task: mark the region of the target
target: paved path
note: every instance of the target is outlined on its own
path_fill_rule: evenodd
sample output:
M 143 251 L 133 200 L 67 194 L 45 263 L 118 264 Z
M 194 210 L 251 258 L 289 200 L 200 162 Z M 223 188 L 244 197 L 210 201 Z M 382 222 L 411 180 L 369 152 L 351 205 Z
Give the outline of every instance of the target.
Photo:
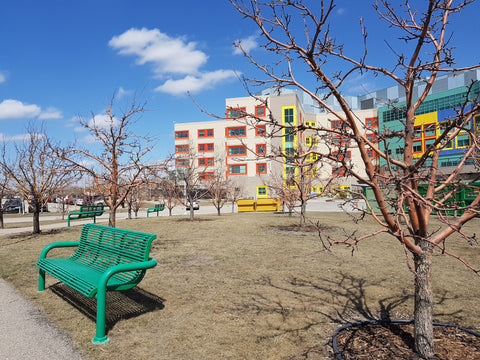
M 79 352 L 73 345 L 69 337 L 62 332 L 52 323 L 48 320 L 42 312 L 31 303 L 23 298 L 20 294 L 5 281 L 0 278 L 0 359 L 5 360 L 85 360 L 86 358 L 81 356 Z

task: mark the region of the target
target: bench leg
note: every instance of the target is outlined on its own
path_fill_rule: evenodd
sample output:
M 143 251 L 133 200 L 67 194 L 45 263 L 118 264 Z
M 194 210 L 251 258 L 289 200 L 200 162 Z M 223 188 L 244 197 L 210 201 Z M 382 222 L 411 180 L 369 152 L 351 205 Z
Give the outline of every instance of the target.
M 45 288 L 45 271 L 40 269 L 39 271 L 39 275 L 38 290 L 40 292 L 44 290 Z
M 106 302 L 106 288 L 100 285 L 96 295 L 97 299 L 97 305 L 96 328 L 96 335 L 92 341 L 95 344 L 103 344 L 111 342 L 105 334 Z

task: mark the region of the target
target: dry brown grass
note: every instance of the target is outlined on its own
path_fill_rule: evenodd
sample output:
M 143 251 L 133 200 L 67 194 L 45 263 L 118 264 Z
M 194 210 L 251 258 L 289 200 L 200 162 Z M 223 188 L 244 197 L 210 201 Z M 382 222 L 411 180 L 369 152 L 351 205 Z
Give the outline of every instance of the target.
M 198 216 L 193 223 L 177 216 L 118 221 L 118 227 L 154 233 L 158 235 L 151 254 L 160 264 L 148 272 L 139 289 L 124 294 L 110 293 L 107 302 L 110 344 L 102 346 L 91 345 L 95 330 L 94 319 L 95 303 L 70 291 L 47 275 L 47 291 L 37 293 L 37 271 L 35 263 L 42 248 L 50 242 L 79 239 L 80 227 L 67 228 L 39 236 L 26 235 L 0 238 L 0 276 L 9 281 L 45 311 L 47 315 L 64 329 L 91 359 L 331 359 L 330 339 L 335 328 L 348 321 L 389 316 L 393 318 L 410 318 L 412 310 L 412 276 L 406 265 L 404 252 L 392 238 L 387 241 L 377 238 L 366 241 L 352 254 L 351 249 L 338 248 L 332 254 L 315 252 L 321 248 L 316 233 L 284 230 L 299 219 L 272 213 L 243 213 L 218 216 Z M 480 279 L 452 258 L 436 257 L 434 283 L 436 294 L 435 321 L 456 323 L 479 331 L 480 310 L 477 305 L 480 294 Z M 369 220 L 355 225 L 343 214 L 318 213 L 310 214 L 339 236 L 353 229 L 365 234 L 376 227 Z M 456 251 L 479 267 L 480 248 L 460 242 L 457 246 L 450 240 Z M 469 231 L 479 233 L 480 219 L 475 219 L 468 227 Z

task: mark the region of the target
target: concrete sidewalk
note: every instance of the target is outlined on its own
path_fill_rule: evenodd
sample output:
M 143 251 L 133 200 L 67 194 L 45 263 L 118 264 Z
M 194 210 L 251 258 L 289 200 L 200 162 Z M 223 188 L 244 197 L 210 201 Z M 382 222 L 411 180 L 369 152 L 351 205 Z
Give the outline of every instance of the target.
M 51 322 L 45 316 L 41 311 L 28 301 L 3 279 L 0 279 L 0 359 L 9 360 L 16 360 L 20 359 L 27 360 L 86 360 L 73 345 L 71 339 Z

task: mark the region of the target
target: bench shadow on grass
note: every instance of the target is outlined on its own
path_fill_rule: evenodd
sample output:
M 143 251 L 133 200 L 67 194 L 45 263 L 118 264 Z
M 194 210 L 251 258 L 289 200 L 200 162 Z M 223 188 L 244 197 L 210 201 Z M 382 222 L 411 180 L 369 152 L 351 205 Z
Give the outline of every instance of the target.
M 163 309 L 165 300 L 158 296 L 140 288 L 138 286 L 130 290 L 122 291 L 111 291 L 107 292 L 106 303 L 106 334 L 114 327 L 117 322 L 139 316 L 151 312 Z M 62 283 L 57 283 L 49 287 L 52 292 L 70 304 L 95 323 L 96 320 L 96 298 L 89 298 L 66 285 Z

